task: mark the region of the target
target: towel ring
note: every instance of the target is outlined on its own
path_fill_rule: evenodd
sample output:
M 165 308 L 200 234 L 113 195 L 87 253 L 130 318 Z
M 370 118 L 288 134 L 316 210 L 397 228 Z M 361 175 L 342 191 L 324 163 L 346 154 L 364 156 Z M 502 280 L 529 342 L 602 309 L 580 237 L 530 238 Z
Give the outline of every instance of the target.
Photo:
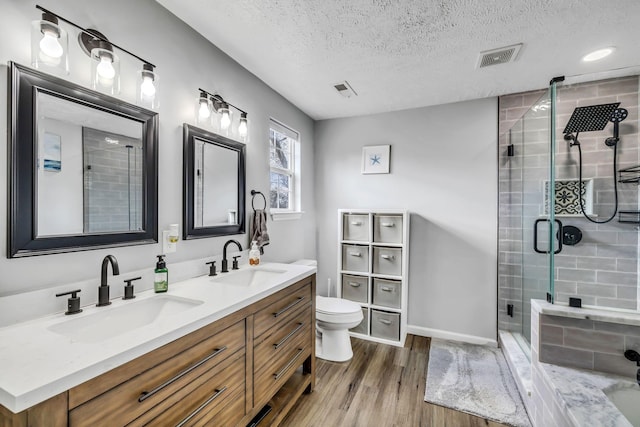
M 265 210 L 267 206 L 267 203 L 266 198 L 262 192 L 255 190 L 251 190 L 251 194 L 252 198 L 251 202 L 252 206 L 252 208 L 255 212 L 256 209 L 254 205 L 254 200 L 256 195 L 258 194 L 262 196 L 264 203 L 264 207 L 261 209 Z

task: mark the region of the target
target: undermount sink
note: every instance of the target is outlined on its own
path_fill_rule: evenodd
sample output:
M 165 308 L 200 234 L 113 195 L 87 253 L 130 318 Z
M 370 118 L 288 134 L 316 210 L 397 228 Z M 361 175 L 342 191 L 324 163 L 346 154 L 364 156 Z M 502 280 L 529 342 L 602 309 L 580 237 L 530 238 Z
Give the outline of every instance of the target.
M 631 384 L 628 386 L 615 386 L 611 388 L 603 390 L 605 394 L 616 407 L 633 426 L 640 426 L 640 405 L 637 404 L 640 402 L 640 388 L 635 384 Z
M 286 270 L 269 269 L 259 268 L 251 268 L 249 269 L 240 270 L 236 272 L 222 273 L 217 277 L 213 279 L 213 281 L 227 284 L 243 286 L 252 286 L 272 279 L 286 272 Z
M 97 312 L 83 316 L 66 320 L 48 327 L 49 331 L 62 335 L 78 342 L 94 343 L 117 336 L 143 326 L 147 325 L 164 316 L 179 313 L 204 303 L 203 301 L 169 295 L 162 295 L 143 300 L 130 302 L 123 306 L 112 308 L 102 308 Z

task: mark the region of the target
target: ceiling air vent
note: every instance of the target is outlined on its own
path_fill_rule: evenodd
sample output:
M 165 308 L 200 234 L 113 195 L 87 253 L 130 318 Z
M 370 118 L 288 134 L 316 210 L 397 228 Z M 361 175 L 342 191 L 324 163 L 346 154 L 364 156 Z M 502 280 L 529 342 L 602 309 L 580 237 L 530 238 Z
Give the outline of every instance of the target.
M 344 97 L 349 98 L 352 96 L 357 96 L 357 94 L 350 85 L 347 81 L 345 81 L 334 85 L 334 87 L 338 92 L 338 93 Z
M 523 44 L 517 44 L 515 45 L 509 46 L 495 49 L 481 52 L 478 63 L 478 68 L 482 68 L 494 65 L 502 64 L 511 62 L 515 61 L 516 58 Z

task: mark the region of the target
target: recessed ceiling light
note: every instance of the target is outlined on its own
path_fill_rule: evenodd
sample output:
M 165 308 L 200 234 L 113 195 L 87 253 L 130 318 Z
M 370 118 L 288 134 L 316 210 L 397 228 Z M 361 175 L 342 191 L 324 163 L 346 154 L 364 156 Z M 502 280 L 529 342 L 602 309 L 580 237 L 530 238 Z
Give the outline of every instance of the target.
M 585 62 L 590 62 L 599 60 L 604 58 L 608 56 L 615 51 L 615 47 L 609 47 L 601 49 L 592 52 L 584 56 L 582 59 Z

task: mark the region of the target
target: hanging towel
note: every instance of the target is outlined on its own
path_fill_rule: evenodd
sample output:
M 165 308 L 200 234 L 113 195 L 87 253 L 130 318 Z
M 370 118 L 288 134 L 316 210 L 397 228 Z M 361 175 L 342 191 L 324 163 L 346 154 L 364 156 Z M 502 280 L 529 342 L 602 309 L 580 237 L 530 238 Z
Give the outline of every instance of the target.
M 252 227 L 251 241 L 255 240 L 257 243 L 261 254 L 264 254 L 264 250 L 263 247 L 269 244 L 269 236 L 267 230 L 267 215 L 265 210 L 259 209 L 254 209 L 253 215 L 251 223 Z

